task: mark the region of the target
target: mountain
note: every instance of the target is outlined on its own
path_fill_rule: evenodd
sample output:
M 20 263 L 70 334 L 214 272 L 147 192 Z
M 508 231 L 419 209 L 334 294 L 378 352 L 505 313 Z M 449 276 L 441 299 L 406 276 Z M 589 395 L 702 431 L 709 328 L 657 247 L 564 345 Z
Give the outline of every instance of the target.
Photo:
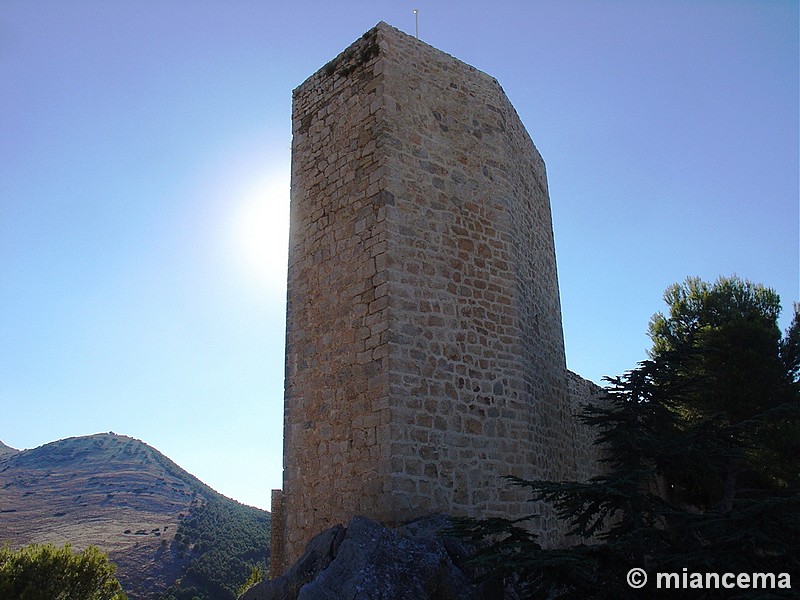
M 17 452 L 19 451 L 6 445 L 1 441 L 0 442 L 0 456 L 7 454 L 12 454 Z
M 0 443 L 0 544 L 8 543 L 14 548 L 33 543 L 69 543 L 77 550 L 92 544 L 107 552 L 118 568 L 117 575 L 131 600 L 180 600 L 184 597 L 217 600 L 235 598 L 235 591 L 247 578 L 253 565 L 265 570 L 269 543 L 269 512 L 241 505 L 219 494 L 153 448 L 136 439 L 111 433 L 64 439 L 31 450 L 17 451 Z

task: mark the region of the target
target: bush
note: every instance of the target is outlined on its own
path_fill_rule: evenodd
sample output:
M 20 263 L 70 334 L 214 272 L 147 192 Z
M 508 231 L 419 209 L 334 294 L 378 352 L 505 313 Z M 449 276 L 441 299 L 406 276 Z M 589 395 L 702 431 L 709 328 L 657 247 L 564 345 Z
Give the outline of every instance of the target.
M 59 548 L 50 544 L 28 546 L 13 552 L 7 545 L 0 550 L 0 598 L 7 600 L 123 600 L 127 598 L 115 576 L 116 566 L 109 561 L 106 554 L 92 546 L 79 553 L 73 553 L 69 544 Z

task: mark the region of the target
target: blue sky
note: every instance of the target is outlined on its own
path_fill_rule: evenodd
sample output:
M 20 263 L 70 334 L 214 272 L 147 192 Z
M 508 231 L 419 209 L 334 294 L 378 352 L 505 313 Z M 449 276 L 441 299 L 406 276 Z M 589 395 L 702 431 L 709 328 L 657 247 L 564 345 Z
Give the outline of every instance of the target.
M 413 35 L 415 7 L 420 9 L 420 38 L 499 79 L 547 163 L 552 204 L 568 366 L 591 380 L 624 372 L 646 356 L 648 319 L 663 307 L 662 290 L 692 274 L 710 280 L 733 274 L 774 287 L 782 297 L 786 328 L 792 302 L 798 300 L 798 3 L 793 1 L 698 0 L 406 1 L 299 2 L 180 0 L 73 1 L 5 0 L 0 5 L 0 440 L 16 448 L 31 448 L 60 438 L 111 430 L 144 440 L 226 495 L 268 509 L 270 488 L 280 487 L 286 251 L 291 130 L 291 90 L 381 19 Z

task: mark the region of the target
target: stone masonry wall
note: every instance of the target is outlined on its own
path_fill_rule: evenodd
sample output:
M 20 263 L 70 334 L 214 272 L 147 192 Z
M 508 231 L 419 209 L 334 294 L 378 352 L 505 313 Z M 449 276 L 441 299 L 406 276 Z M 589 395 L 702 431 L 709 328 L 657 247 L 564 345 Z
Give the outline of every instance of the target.
M 559 477 L 560 438 L 565 414 L 565 364 L 552 229 L 544 163 L 495 79 L 419 41 L 399 33 L 382 37 L 385 123 L 384 147 L 391 167 L 386 185 L 395 202 L 386 209 L 391 242 L 389 298 L 393 333 L 389 365 L 392 433 L 391 501 L 396 519 L 444 509 L 453 514 L 510 515 L 526 511 L 526 494 L 498 479 L 503 475 Z
M 596 433 L 591 427 L 581 422 L 579 418 L 588 402 L 596 404 L 602 404 L 602 388 L 593 382 L 585 379 L 571 371 L 567 371 L 567 378 L 568 400 L 567 410 L 569 414 L 568 427 L 565 435 L 572 440 L 573 450 L 567 455 L 565 464 L 566 472 L 564 479 L 579 481 L 585 481 L 599 474 L 599 466 L 597 461 L 602 458 L 602 449 L 594 444 Z
M 382 76 L 373 74 L 377 58 L 376 31 L 372 31 L 294 91 L 291 208 L 287 317 L 283 503 L 286 565 L 291 564 L 314 534 L 353 515 L 374 513 L 382 482 L 379 477 L 388 461 L 388 390 L 385 382 L 389 319 L 385 268 L 387 247 L 385 197 L 381 184 L 385 162 L 377 151 L 377 138 L 382 126 L 379 116 Z
M 314 533 L 359 514 L 391 525 L 434 512 L 478 516 L 517 516 L 531 512 L 525 491 L 509 487 L 502 475 L 535 478 L 587 477 L 594 449 L 573 415 L 592 385 L 566 371 L 551 216 L 544 163 L 499 84 L 493 78 L 381 22 L 295 90 L 293 105 L 292 191 L 287 328 L 284 452 L 283 527 L 272 530 L 282 538 L 286 560 L 272 572 L 278 573 L 295 560 Z M 560 535 L 553 514 L 543 510 L 538 527 L 546 543 L 557 543 Z

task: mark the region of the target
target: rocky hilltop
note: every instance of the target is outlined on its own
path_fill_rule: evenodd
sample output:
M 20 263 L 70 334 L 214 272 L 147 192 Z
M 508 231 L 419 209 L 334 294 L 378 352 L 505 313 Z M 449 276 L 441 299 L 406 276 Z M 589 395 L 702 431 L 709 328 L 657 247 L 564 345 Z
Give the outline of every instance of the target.
M 0 456 L 4 456 L 3 455 L 16 453 L 19 451 L 6 445 L 1 441 L 0 442 Z
M 210 506 L 220 513 L 246 514 L 244 520 L 258 518 L 265 522 L 264 531 L 268 530 L 268 513 L 243 506 L 219 494 L 150 446 L 133 438 L 111 433 L 60 440 L 32 450 L 16 451 L 0 442 L 0 544 L 8 543 L 14 548 L 33 543 L 69 543 L 78 550 L 92 544 L 106 551 L 118 567 L 118 576 L 131 600 L 156 598 L 184 575 L 193 558 L 214 549 L 215 541 L 206 539 L 202 544 L 192 536 L 198 533 L 197 522 L 202 520 L 202 511 Z M 220 591 L 218 597 L 227 595 Z

